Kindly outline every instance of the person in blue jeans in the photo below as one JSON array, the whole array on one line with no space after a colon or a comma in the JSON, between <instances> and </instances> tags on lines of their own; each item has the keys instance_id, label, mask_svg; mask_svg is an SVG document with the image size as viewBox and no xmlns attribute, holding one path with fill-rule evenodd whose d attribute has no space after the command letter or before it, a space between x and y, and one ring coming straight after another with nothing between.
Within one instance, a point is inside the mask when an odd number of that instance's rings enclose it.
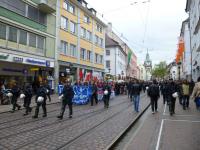
<instances>
[{"instance_id":1,"label":"person in blue jeans","mask_svg":"<svg viewBox=\"0 0 200 150\"><path fill-rule=\"evenodd\" d=\"M131 95L134 106L134 110L137 112L139 112L139 108L140 98L140 93L142 89L141 85L140 85L138 80L134 79L133 82L132 86L131 87Z\"/></svg>"}]
</instances>

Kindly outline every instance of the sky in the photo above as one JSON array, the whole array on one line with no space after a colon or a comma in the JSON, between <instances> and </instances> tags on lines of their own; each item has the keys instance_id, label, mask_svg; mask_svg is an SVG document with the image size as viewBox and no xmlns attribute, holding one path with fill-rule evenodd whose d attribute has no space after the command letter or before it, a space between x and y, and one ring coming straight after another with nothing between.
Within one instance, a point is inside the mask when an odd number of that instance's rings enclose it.
<instances>
[{"instance_id":1,"label":"sky","mask_svg":"<svg viewBox=\"0 0 200 150\"><path fill-rule=\"evenodd\" d=\"M120 35L123 41L126 42L138 58L138 62L142 64L145 60L147 49L149 50L150 57L153 63L153 64L157 64L161 61L165 61L168 63L172 62L175 58L177 48L178 38L180 31L182 23L186 18L187 20L188 15L185 11L186 4L186 0L151 0L145 3L146 0L86 0L88 3L88 7L92 7L97 10L99 18L106 23L111 22L113 26L113 30L116 34ZM100 17L103 13L103 17L104 18Z\"/></svg>"}]
</instances>

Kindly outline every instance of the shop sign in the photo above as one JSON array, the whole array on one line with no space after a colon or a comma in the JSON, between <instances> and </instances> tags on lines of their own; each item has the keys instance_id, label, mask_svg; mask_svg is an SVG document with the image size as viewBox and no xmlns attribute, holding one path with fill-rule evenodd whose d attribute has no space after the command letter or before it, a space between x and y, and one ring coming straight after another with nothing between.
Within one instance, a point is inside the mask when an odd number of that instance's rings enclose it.
<instances>
[{"instance_id":1,"label":"shop sign","mask_svg":"<svg viewBox=\"0 0 200 150\"><path fill-rule=\"evenodd\" d=\"M46 61L39 60L35 59L28 58L27 60L26 58L26 62L32 64L44 66L46 66Z\"/></svg>"},{"instance_id":2,"label":"shop sign","mask_svg":"<svg viewBox=\"0 0 200 150\"><path fill-rule=\"evenodd\" d=\"M8 59L9 55L8 53L7 55L1 54L0 56L0 60L1 59L5 60Z\"/></svg>"},{"instance_id":3,"label":"shop sign","mask_svg":"<svg viewBox=\"0 0 200 150\"><path fill-rule=\"evenodd\" d=\"M19 57L13 57L13 61L19 63L23 63L23 58Z\"/></svg>"},{"instance_id":4,"label":"shop sign","mask_svg":"<svg viewBox=\"0 0 200 150\"><path fill-rule=\"evenodd\" d=\"M24 71L22 70L10 68L2 68L2 71L9 72L13 72L22 73Z\"/></svg>"}]
</instances>

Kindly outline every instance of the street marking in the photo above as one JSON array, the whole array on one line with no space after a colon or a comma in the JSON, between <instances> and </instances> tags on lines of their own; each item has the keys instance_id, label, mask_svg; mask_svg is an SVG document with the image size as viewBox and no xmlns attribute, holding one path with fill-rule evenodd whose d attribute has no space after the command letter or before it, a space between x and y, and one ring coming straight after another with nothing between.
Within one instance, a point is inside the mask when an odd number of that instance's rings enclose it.
<instances>
[{"instance_id":1,"label":"street marking","mask_svg":"<svg viewBox=\"0 0 200 150\"><path fill-rule=\"evenodd\" d=\"M196 123L200 123L200 120L180 120L166 119L162 119L166 121L179 122L189 122Z\"/></svg>"},{"instance_id":2,"label":"street marking","mask_svg":"<svg viewBox=\"0 0 200 150\"><path fill-rule=\"evenodd\" d=\"M172 115L175 116L177 116L188 117L186 116L191 117L200 117L197 115ZM165 113L162 115L169 116L171 114Z\"/></svg>"},{"instance_id":3,"label":"street marking","mask_svg":"<svg viewBox=\"0 0 200 150\"><path fill-rule=\"evenodd\" d=\"M166 111L166 103L165 103L163 115L165 115Z\"/></svg>"},{"instance_id":4,"label":"street marking","mask_svg":"<svg viewBox=\"0 0 200 150\"><path fill-rule=\"evenodd\" d=\"M163 128L164 120L162 119L160 128L157 142L156 146L156 150L159 150L160 141Z\"/></svg>"}]
</instances>

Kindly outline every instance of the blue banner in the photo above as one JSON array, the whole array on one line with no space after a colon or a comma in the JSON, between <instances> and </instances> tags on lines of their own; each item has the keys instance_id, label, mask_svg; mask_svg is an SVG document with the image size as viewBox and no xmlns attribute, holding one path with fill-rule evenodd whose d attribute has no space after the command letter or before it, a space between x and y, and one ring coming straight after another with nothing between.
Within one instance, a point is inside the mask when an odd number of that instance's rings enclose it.
<instances>
[{"instance_id":1,"label":"blue banner","mask_svg":"<svg viewBox=\"0 0 200 150\"><path fill-rule=\"evenodd\" d=\"M75 94L74 93L73 103L79 105L87 104L89 102L91 94L92 91L90 86L73 86L73 90ZM58 88L58 92L60 96L62 92L64 86L63 85L59 85Z\"/></svg>"}]
</instances>

